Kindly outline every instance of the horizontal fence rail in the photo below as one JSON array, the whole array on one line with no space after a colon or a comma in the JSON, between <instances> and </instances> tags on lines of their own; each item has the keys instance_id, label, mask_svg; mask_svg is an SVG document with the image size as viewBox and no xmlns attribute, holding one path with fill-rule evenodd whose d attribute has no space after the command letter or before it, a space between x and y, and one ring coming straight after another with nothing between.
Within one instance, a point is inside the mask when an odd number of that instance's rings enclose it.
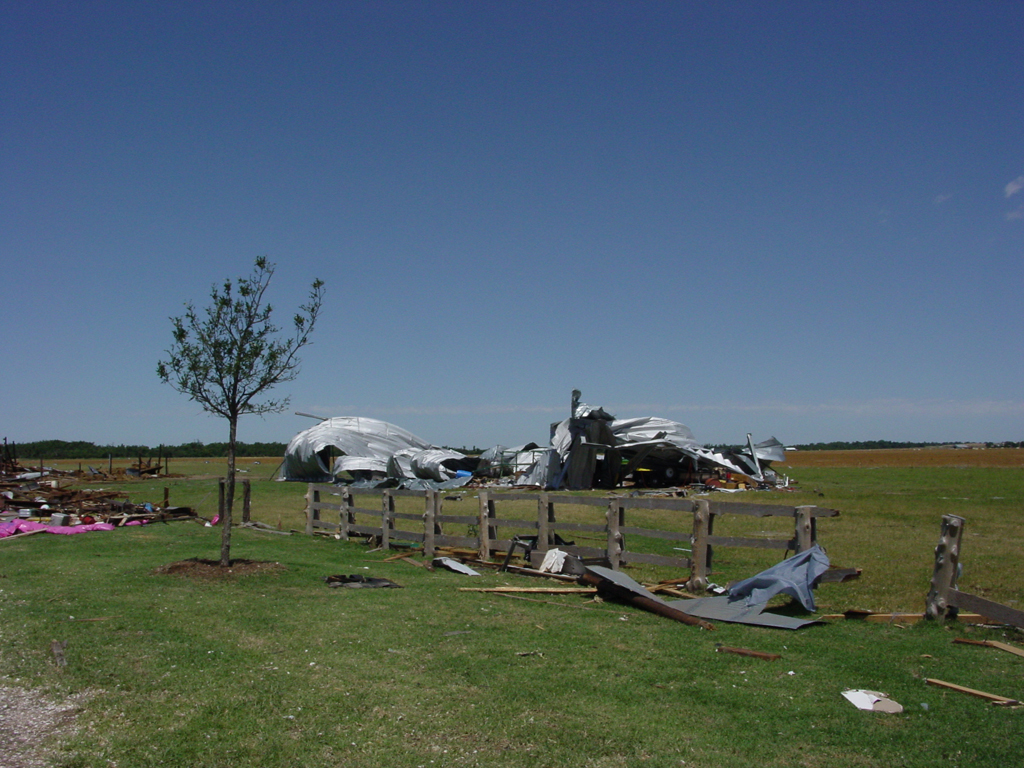
<instances>
[{"instance_id":1,"label":"horizontal fence rail","mask_svg":"<svg viewBox=\"0 0 1024 768\"><path fill-rule=\"evenodd\" d=\"M586 561L603 563L616 570L626 564L649 564L690 570L691 589L705 589L715 547L748 547L804 551L817 543L817 518L839 516L839 511L812 506L790 506L710 501L705 499L624 497L605 498L543 493L496 493L480 490L478 515L444 514L444 496L437 491L361 490L322 484L308 485L306 533L322 530L332 531L345 540L352 536L377 537L384 550L397 541L422 545L426 557L433 557L438 548L457 548L476 552L481 560L490 560L528 541L531 560L536 566L548 550L556 547ZM714 535L715 519L727 515L794 518L793 536L787 539L763 539ZM688 530L662 530L628 524L646 510L676 512L693 521ZM671 556L638 551L626 547L627 535L631 541L647 539L691 545L690 556ZM396 498L421 498L423 513L396 512ZM593 522L559 520L559 510L576 507L576 517L592 518ZM602 542L602 546L589 546L567 541L581 536ZM445 531L445 526L466 526L467 535L454 535ZM320 518L323 511L338 513L338 524ZM412 521L418 525L399 528L395 521ZM537 512L523 515L523 501ZM336 497L337 501L324 501L324 496ZM509 508L519 501L519 511Z\"/></svg>"}]
</instances>

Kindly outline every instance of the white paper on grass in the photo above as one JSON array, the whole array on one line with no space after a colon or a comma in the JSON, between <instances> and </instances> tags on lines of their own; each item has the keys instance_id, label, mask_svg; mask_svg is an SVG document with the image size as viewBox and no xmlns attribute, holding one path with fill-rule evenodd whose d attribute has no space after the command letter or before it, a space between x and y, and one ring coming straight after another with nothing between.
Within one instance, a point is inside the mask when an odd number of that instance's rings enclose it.
<instances>
[{"instance_id":1,"label":"white paper on grass","mask_svg":"<svg viewBox=\"0 0 1024 768\"><path fill-rule=\"evenodd\" d=\"M892 713L899 713L903 711L902 706L888 698L887 694L879 692L860 689L843 691L842 695L859 709L867 711L874 711Z\"/></svg>"}]
</instances>

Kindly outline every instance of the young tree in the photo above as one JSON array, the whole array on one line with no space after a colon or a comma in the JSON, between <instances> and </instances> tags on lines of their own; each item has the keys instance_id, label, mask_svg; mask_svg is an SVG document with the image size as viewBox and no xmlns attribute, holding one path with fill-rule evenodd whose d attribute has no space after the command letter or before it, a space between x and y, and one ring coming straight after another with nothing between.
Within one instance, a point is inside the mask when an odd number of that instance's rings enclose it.
<instances>
[{"instance_id":1,"label":"young tree","mask_svg":"<svg viewBox=\"0 0 1024 768\"><path fill-rule=\"evenodd\" d=\"M308 343L321 309L324 283L318 279L312 283L308 301L293 318L294 328L290 336L280 336L280 329L271 322L272 306L265 302L265 293L276 268L264 257L258 257L251 276L238 279L234 285L230 279L211 289L211 302L201 314L190 301L185 304L186 312L182 317L172 318L174 343L166 352L169 358L158 362L157 373L160 379L199 404L208 412L225 418L229 421L228 466L225 515L222 524L221 566L229 567L232 512L235 483L236 440L238 419L241 415L275 413L286 409L289 399L260 399L276 384L293 380L299 372L298 351Z\"/></svg>"}]
</instances>

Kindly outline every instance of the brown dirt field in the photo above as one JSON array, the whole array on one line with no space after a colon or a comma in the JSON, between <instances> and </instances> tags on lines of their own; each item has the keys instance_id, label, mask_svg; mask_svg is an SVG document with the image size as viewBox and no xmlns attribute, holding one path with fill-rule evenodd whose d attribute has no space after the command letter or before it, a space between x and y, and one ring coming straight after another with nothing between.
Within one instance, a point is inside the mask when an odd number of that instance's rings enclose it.
<instances>
[{"instance_id":1,"label":"brown dirt field","mask_svg":"<svg viewBox=\"0 0 1024 768\"><path fill-rule=\"evenodd\" d=\"M846 467L981 467L1024 468L1024 448L963 449L943 448L924 448L919 449L888 449L832 451L791 451L786 454L787 460L784 464L775 463L775 468Z\"/></svg>"}]
</instances>

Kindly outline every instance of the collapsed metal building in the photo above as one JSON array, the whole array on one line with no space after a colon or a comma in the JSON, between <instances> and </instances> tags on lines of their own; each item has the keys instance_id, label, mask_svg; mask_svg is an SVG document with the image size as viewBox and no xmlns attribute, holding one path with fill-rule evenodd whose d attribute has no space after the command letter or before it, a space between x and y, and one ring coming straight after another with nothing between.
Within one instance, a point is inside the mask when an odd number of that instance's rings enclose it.
<instances>
[{"instance_id":1,"label":"collapsed metal building","mask_svg":"<svg viewBox=\"0 0 1024 768\"><path fill-rule=\"evenodd\" d=\"M476 457L428 443L406 430L383 421L359 417L334 417L296 435L288 446L281 472L282 479L312 482L332 481L407 487L457 487L476 480L551 489L617 488L626 484L642 487L663 487L704 483L734 475L749 479L755 485L774 484L778 481L770 462L784 460L784 447L775 437L755 445L748 433L746 447L719 451L700 444L686 425L658 417L618 419L601 408L581 403L579 391L574 391L570 418L551 425L549 446L530 443L515 447L495 446Z\"/></svg>"}]
</instances>

